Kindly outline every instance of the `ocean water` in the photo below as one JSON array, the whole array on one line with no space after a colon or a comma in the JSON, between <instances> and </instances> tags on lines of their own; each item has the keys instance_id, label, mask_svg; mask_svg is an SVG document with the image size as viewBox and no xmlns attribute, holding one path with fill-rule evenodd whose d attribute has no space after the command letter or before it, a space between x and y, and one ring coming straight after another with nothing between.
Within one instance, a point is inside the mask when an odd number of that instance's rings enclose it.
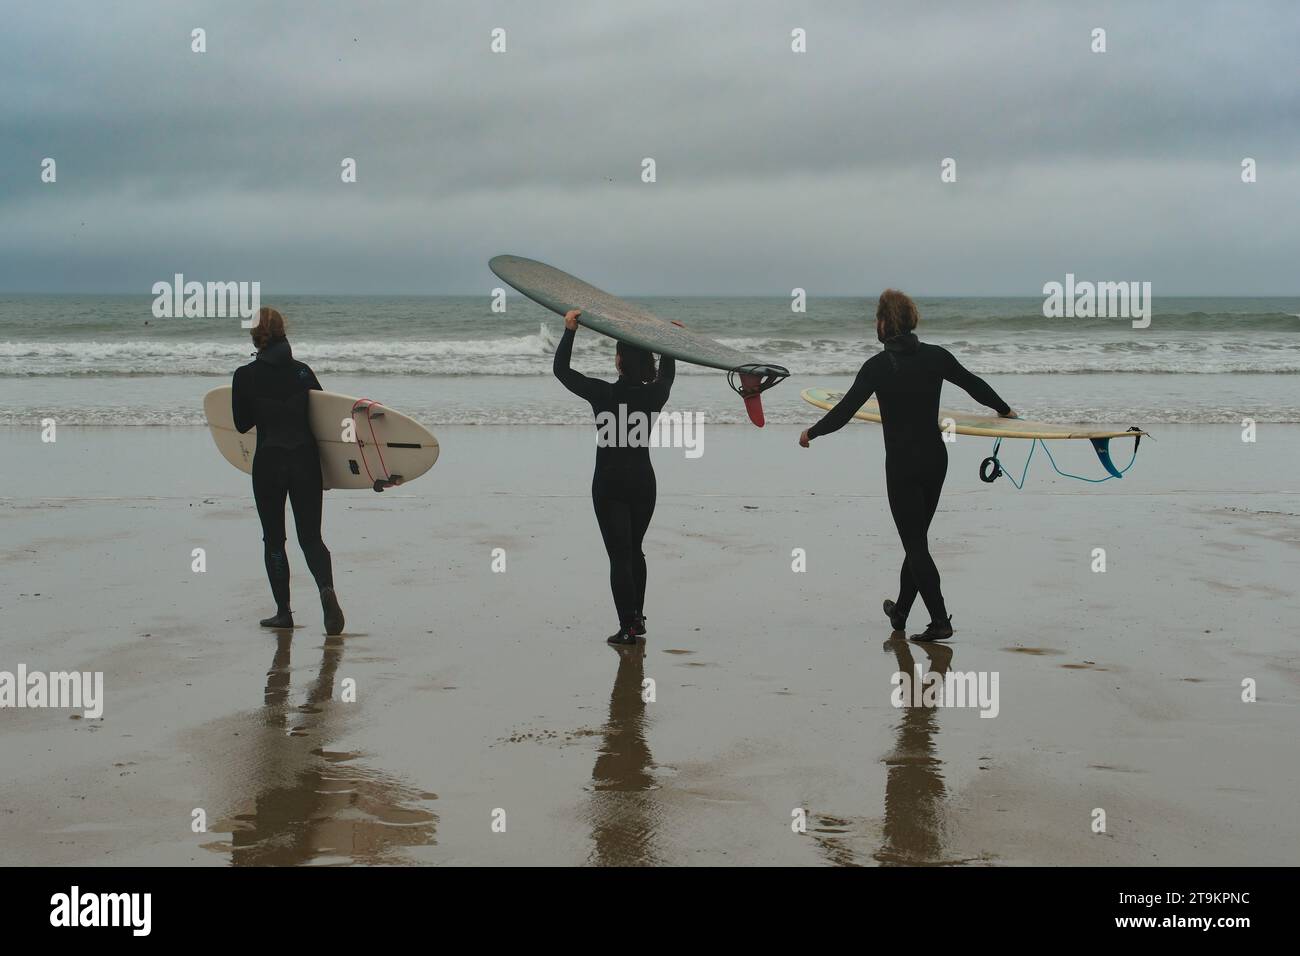
<instances>
[{"instance_id":1,"label":"ocean water","mask_svg":"<svg viewBox=\"0 0 1300 956\"><path fill-rule=\"evenodd\" d=\"M1157 298L1150 328L1136 329L1125 319L1050 319L1042 316L1040 298L920 298L922 339L949 347L970 369L985 377L1023 416L1043 419L1152 425L1162 422L1300 421L1300 298ZM327 389L376 398L432 424L576 423L588 419L586 408L550 377L551 358L562 327L558 317L522 298L511 297L505 315L491 312L487 297L356 297L282 296L273 302L286 315L296 356L312 365ZM202 425L201 397L250 358L251 344L238 319L154 318L145 296L0 296L0 423L22 426L50 416L67 425ZM764 396L770 422L807 424L820 414L797 397L809 385L845 386L877 345L868 315L875 303L855 298L813 299L804 314L792 313L786 298L638 298L636 302L747 353L788 366L793 377ZM743 407L717 371L680 365L673 405L719 423L745 421ZM613 378L611 339L582 330L573 365L586 373ZM973 408L967 396L948 385L944 404Z\"/></svg>"}]
</instances>

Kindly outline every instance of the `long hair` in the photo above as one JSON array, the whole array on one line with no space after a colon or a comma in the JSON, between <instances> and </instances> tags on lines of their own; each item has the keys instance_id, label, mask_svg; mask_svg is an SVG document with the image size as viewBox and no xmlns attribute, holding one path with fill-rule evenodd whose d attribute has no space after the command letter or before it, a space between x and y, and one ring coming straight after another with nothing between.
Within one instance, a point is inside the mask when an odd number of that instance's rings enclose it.
<instances>
[{"instance_id":1,"label":"long hair","mask_svg":"<svg viewBox=\"0 0 1300 956\"><path fill-rule=\"evenodd\" d=\"M259 309L256 323L250 328L250 334L255 345L259 351L276 342L285 340L287 337L285 320L279 311L270 307L264 306Z\"/></svg>"},{"instance_id":2,"label":"long hair","mask_svg":"<svg viewBox=\"0 0 1300 956\"><path fill-rule=\"evenodd\" d=\"M903 292L893 289L886 289L879 298L876 314L878 339L882 342L914 330L919 322L919 312L913 300Z\"/></svg>"},{"instance_id":3,"label":"long hair","mask_svg":"<svg viewBox=\"0 0 1300 956\"><path fill-rule=\"evenodd\" d=\"M658 376L655 357L650 351L619 341L616 348L621 373L626 377L643 384L649 384L655 382Z\"/></svg>"}]
</instances>

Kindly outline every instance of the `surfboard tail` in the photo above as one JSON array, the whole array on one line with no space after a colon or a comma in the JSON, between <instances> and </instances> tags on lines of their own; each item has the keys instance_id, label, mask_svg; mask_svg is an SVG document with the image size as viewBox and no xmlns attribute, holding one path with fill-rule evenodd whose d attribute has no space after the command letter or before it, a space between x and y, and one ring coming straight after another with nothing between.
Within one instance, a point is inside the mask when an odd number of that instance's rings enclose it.
<instances>
[{"instance_id":1,"label":"surfboard tail","mask_svg":"<svg viewBox=\"0 0 1300 956\"><path fill-rule=\"evenodd\" d=\"M384 417L383 405L368 398L358 398L353 405L352 414L356 436L356 443L361 461L366 470L368 478L372 480L372 489L379 494L386 488L401 483L401 478L390 473L384 460L380 443L375 433L374 419ZM361 434L359 416L360 412L364 412L366 423L369 427L371 442L367 445ZM367 446L373 450L377 459L377 464L373 474L367 450Z\"/></svg>"},{"instance_id":2,"label":"surfboard tail","mask_svg":"<svg viewBox=\"0 0 1300 956\"><path fill-rule=\"evenodd\" d=\"M761 401L761 393L774 386L789 376L789 371L782 366L755 364L743 366L732 370L728 373L728 383L744 400L747 413L752 423L759 427L765 426L765 418Z\"/></svg>"}]
</instances>

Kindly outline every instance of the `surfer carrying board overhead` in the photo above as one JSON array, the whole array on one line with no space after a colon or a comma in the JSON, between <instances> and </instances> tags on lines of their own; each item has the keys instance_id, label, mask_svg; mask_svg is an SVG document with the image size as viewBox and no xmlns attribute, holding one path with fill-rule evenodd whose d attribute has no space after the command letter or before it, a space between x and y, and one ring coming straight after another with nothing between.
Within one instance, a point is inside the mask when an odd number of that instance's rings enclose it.
<instances>
[{"instance_id":1,"label":"surfer carrying board overhead","mask_svg":"<svg viewBox=\"0 0 1300 956\"><path fill-rule=\"evenodd\" d=\"M842 428L874 393L878 398L886 455L886 486L890 508L905 552L897 601L886 600L883 607L895 631L903 631L918 590L931 616L925 632L911 636L913 640L942 640L952 636L953 630L940 588L940 574L928 550L927 533L941 494L947 467L946 445L937 424L941 390L944 380L959 386L973 398L1005 418L1018 417L987 383L963 367L952 354L942 347L921 343L914 332L920 317L913 299L891 288L880 295L876 313L876 333L884 349L864 362L850 390L819 422L799 435L799 444L807 449L811 440Z\"/></svg>"},{"instance_id":2,"label":"surfer carrying board overhead","mask_svg":"<svg viewBox=\"0 0 1300 956\"><path fill-rule=\"evenodd\" d=\"M555 352L553 373L567 389L590 403L599 431L591 496L610 566L610 585L619 623L618 631L606 640L613 645L630 645L646 633L644 610L647 572L642 544L656 505L656 479L649 453L649 439L654 420L668 400L675 374L675 360L665 354L656 373L654 353L618 341L615 362L620 378L612 383L583 375L569 367L581 310L571 310L564 315L565 330ZM610 422L643 422L645 427L610 428Z\"/></svg>"},{"instance_id":3,"label":"surfer carrying board overhead","mask_svg":"<svg viewBox=\"0 0 1300 956\"><path fill-rule=\"evenodd\" d=\"M294 626L290 602L290 575L286 552L285 497L292 505L298 540L319 591L327 635L342 633L345 619L333 588L331 556L321 537L323 486L319 453L308 419L308 391L322 389L311 367L293 358L282 315L276 309L262 307L250 332L258 351L254 360L234 373L232 399L234 426L242 434L256 427L256 447L252 468L253 493L263 532L265 566L276 605L276 614L260 621L261 627L290 628Z\"/></svg>"}]
</instances>

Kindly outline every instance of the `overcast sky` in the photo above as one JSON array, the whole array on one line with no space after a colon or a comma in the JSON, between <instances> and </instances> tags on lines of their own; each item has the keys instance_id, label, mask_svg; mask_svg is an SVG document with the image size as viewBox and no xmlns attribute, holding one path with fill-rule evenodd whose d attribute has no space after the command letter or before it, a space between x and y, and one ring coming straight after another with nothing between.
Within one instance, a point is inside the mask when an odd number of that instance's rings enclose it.
<instances>
[{"instance_id":1,"label":"overcast sky","mask_svg":"<svg viewBox=\"0 0 1300 956\"><path fill-rule=\"evenodd\" d=\"M1073 272L1081 279L1152 281L1155 294L1293 294L1300 290L1300 18L1294 3L850 3L580 2L199 2L8 2L0 35L0 291L141 291L179 271L191 280L261 280L264 293L484 293L498 283L485 264L497 252L533 256L624 294L749 294L872 295L889 284L922 294L1039 294L1043 283ZM1259 183L1241 183L1242 158L1258 161ZM357 159L358 183L339 181L344 157ZM207 29L207 53L190 52L192 28ZM1108 53L1090 52L1092 28L1106 29ZM939 182L944 157L957 159L957 183ZM39 181L43 157L57 161L57 184ZM657 161L657 183L640 182L642 158ZM790 52L794 27L807 30L807 53ZM507 53L489 51L494 27L506 30Z\"/></svg>"}]
</instances>

